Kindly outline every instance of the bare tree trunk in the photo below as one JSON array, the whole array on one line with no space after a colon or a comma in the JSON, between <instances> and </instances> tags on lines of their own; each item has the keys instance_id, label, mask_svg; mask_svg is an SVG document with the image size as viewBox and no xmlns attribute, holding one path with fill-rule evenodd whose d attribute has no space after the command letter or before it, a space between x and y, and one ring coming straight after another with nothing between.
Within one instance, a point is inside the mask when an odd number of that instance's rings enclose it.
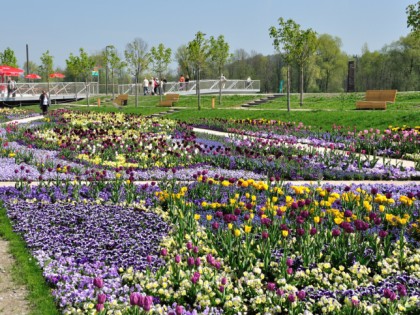
<instances>
[{"instance_id":1,"label":"bare tree trunk","mask_svg":"<svg viewBox=\"0 0 420 315\"><path fill-rule=\"evenodd\" d=\"M138 105L138 74L136 74L135 77L135 106L137 109Z\"/></svg>"},{"instance_id":2,"label":"bare tree trunk","mask_svg":"<svg viewBox=\"0 0 420 315\"><path fill-rule=\"evenodd\" d=\"M303 63L300 67L300 105L302 108L303 104L303 96L304 80L304 72Z\"/></svg>"},{"instance_id":3,"label":"bare tree trunk","mask_svg":"<svg viewBox=\"0 0 420 315\"><path fill-rule=\"evenodd\" d=\"M222 89L221 74L221 70L219 67L219 82L220 80L219 85L219 105L221 105L221 99Z\"/></svg>"},{"instance_id":4,"label":"bare tree trunk","mask_svg":"<svg viewBox=\"0 0 420 315\"><path fill-rule=\"evenodd\" d=\"M289 113L290 111L290 86L291 82L290 77L290 66L288 63L287 68L287 109Z\"/></svg>"},{"instance_id":5,"label":"bare tree trunk","mask_svg":"<svg viewBox=\"0 0 420 315\"><path fill-rule=\"evenodd\" d=\"M197 86L196 90L197 89L198 105L198 110L201 110L201 103L200 86L200 69L198 66L197 73Z\"/></svg>"}]
</instances>

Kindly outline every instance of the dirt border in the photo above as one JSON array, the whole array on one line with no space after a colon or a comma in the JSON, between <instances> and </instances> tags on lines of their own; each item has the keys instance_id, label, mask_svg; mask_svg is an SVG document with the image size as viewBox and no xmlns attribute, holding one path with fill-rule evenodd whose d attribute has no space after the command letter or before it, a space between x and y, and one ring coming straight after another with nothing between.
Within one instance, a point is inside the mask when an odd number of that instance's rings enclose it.
<instances>
[{"instance_id":1,"label":"dirt border","mask_svg":"<svg viewBox=\"0 0 420 315\"><path fill-rule=\"evenodd\" d=\"M11 273L13 266L15 263L14 259L9 252L9 245L7 241L1 238L0 239L0 314L9 315L26 315L30 313L30 306L26 298L28 294L28 291L24 285L20 285L13 281Z\"/></svg>"}]
</instances>

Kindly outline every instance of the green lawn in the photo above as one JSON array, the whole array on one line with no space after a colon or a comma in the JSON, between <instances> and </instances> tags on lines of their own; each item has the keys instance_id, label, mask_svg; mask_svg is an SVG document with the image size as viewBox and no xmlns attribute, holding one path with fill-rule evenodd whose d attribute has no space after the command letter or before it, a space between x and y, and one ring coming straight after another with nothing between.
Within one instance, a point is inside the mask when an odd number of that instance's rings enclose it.
<instances>
[{"instance_id":1,"label":"green lawn","mask_svg":"<svg viewBox=\"0 0 420 315\"><path fill-rule=\"evenodd\" d=\"M247 102L264 97L264 95L223 95L221 105L218 101L218 95L201 95L201 111L197 107L197 96L181 96L179 101L175 105L180 111L165 116L169 118L186 121L199 118L249 118L254 119L261 118L300 122L315 128L331 129L334 124L359 130L370 128L386 129L390 126L401 126L405 125L411 127L420 126L420 92L398 92L395 104L389 104L386 110L355 110L356 101L363 98L364 93L318 94L305 94L303 107L299 105L299 94L291 94L290 112L287 111L287 101L285 96L251 108L244 108L240 106ZM157 107L160 97L156 96L140 96L136 107L134 95L129 97L128 105L119 107L114 105L110 100L111 96L100 96L102 105L98 106L97 97L90 99L90 106L86 106L88 101L84 100L71 105L53 105L51 109L58 108L70 108L84 111L89 110L105 112L112 112L116 111L146 115L168 111L169 107ZM212 108L212 98L214 98L216 107ZM38 106L30 106L36 110L39 111ZM79 104L84 106L74 106Z\"/></svg>"}]
</instances>

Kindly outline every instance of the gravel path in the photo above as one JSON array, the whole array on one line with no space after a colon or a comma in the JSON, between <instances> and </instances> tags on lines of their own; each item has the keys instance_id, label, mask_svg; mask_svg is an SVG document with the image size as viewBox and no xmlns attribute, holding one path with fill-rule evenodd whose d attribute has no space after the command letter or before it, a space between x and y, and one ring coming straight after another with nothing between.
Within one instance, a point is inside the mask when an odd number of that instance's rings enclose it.
<instances>
[{"instance_id":1,"label":"gravel path","mask_svg":"<svg viewBox=\"0 0 420 315\"><path fill-rule=\"evenodd\" d=\"M20 285L13 281L11 274L14 262L13 258L8 251L8 242L5 240L0 238L0 314L9 315L25 315L30 313L30 308L28 303L26 299L28 292L24 285Z\"/></svg>"}]
</instances>

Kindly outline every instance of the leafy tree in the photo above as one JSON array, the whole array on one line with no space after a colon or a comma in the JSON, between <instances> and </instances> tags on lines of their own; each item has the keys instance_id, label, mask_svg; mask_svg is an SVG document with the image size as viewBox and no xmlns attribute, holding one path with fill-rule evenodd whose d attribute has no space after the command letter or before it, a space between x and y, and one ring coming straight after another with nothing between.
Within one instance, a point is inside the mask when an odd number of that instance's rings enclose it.
<instances>
[{"instance_id":1,"label":"leafy tree","mask_svg":"<svg viewBox=\"0 0 420 315\"><path fill-rule=\"evenodd\" d=\"M193 70L194 66L188 57L188 47L185 45L181 45L177 50L175 53L175 60L176 60L178 64L179 70L178 76L181 74L185 74L189 76L189 77L193 77Z\"/></svg>"},{"instance_id":2,"label":"leafy tree","mask_svg":"<svg viewBox=\"0 0 420 315\"><path fill-rule=\"evenodd\" d=\"M410 5L406 8L407 18L407 27L411 27L412 31L416 33L419 37L420 33L420 2L419 0L416 4L412 4Z\"/></svg>"},{"instance_id":3,"label":"leafy tree","mask_svg":"<svg viewBox=\"0 0 420 315\"><path fill-rule=\"evenodd\" d=\"M313 54L316 48L317 44L317 39L316 32L311 29L305 30L300 30L297 35L295 44L293 48L293 52L294 58L300 70L300 106L303 106L303 101L304 79L304 68L307 63L309 59Z\"/></svg>"},{"instance_id":4,"label":"leafy tree","mask_svg":"<svg viewBox=\"0 0 420 315\"><path fill-rule=\"evenodd\" d=\"M316 51L316 55L315 62L319 73L317 76L317 82L319 91L325 92L338 91L342 85L343 79L345 75L346 68L347 56L342 52L340 48L342 44L340 38L332 36L328 34L323 34L318 37L318 45Z\"/></svg>"},{"instance_id":5,"label":"leafy tree","mask_svg":"<svg viewBox=\"0 0 420 315\"><path fill-rule=\"evenodd\" d=\"M218 71L218 77L221 78L222 72L224 67L227 62L228 58L231 56L229 52L229 44L225 40L223 35L220 35L216 40L212 35L210 38L210 49L209 51L211 60L217 69ZM222 84L220 81L219 88L219 106L221 103L221 96Z\"/></svg>"},{"instance_id":6,"label":"leafy tree","mask_svg":"<svg viewBox=\"0 0 420 315\"><path fill-rule=\"evenodd\" d=\"M156 72L157 72L159 76L159 81L162 88L162 73L167 69L169 62L170 64L172 52L170 48L165 48L165 46L161 43L156 47L152 47L151 49L151 53L152 69ZM160 93L160 97L162 101L162 93Z\"/></svg>"},{"instance_id":7,"label":"leafy tree","mask_svg":"<svg viewBox=\"0 0 420 315\"><path fill-rule=\"evenodd\" d=\"M17 59L13 50L8 47L7 47L2 54L0 51L0 64L2 65L6 65L17 68L18 67L17 63Z\"/></svg>"},{"instance_id":8,"label":"leafy tree","mask_svg":"<svg viewBox=\"0 0 420 315\"><path fill-rule=\"evenodd\" d=\"M50 55L49 50L48 50L40 56L41 64L39 67L39 70L42 75L46 78L47 82L48 90L48 95L49 93L49 86L50 78L49 76L52 72L53 74L53 56Z\"/></svg>"},{"instance_id":9,"label":"leafy tree","mask_svg":"<svg viewBox=\"0 0 420 315\"><path fill-rule=\"evenodd\" d=\"M198 104L198 109L201 110L200 97L200 71L207 63L210 56L210 48L209 41L204 38L205 34L199 31L195 35L195 39L188 43L188 58L193 64L196 71L197 90Z\"/></svg>"},{"instance_id":10,"label":"leafy tree","mask_svg":"<svg viewBox=\"0 0 420 315\"><path fill-rule=\"evenodd\" d=\"M126 66L126 63L122 61L120 57L119 56L118 52L114 46L107 46L111 49L104 51L105 56L106 64L108 64L111 72L112 90L112 94L113 100L115 97L114 82L115 72L119 70L120 70Z\"/></svg>"},{"instance_id":11,"label":"leafy tree","mask_svg":"<svg viewBox=\"0 0 420 315\"><path fill-rule=\"evenodd\" d=\"M85 80L86 85L87 97L87 102L89 106L89 98L88 79L91 75L91 72L95 64L94 60L85 52L83 48L79 48L80 56L75 56L71 53L69 57L66 61L68 71L75 76L75 81L79 77Z\"/></svg>"},{"instance_id":12,"label":"leafy tree","mask_svg":"<svg viewBox=\"0 0 420 315\"><path fill-rule=\"evenodd\" d=\"M31 73L36 73L38 71L39 67L35 62L31 61L27 62L26 60L23 67L23 69L28 69L28 74Z\"/></svg>"},{"instance_id":13,"label":"leafy tree","mask_svg":"<svg viewBox=\"0 0 420 315\"><path fill-rule=\"evenodd\" d=\"M297 23L290 19L286 21L282 18L279 18L279 28L276 28L273 26L269 28L269 34L272 39L273 37L273 46L280 54L283 49L283 57L285 61L287 69L287 108L290 112L290 67L291 63L295 60L295 53L294 49L300 36L300 27Z\"/></svg>"},{"instance_id":14,"label":"leafy tree","mask_svg":"<svg viewBox=\"0 0 420 315\"><path fill-rule=\"evenodd\" d=\"M143 39L139 38L135 38L132 42L127 44L124 53L127 65L130 71L135 78L136 88L136 92L135 96L136 108L138 105L138 96L137 85L139 81L140 74L146 69L147 69L150 62L150 56L148 52L148 45Z\"/></svg>"}]
</instances>

